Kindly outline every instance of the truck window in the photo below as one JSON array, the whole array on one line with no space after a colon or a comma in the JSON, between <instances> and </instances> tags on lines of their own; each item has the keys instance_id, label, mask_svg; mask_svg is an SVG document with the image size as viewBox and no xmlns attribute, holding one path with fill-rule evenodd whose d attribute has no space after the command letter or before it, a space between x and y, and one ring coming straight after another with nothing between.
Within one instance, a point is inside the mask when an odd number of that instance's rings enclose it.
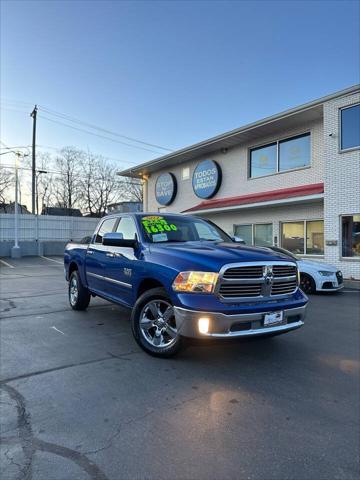
<instances>
[{"instance_id":1,"label":"truck window","mask_svg":"<svg viewBox=\"0 0 360 480\"><path fill-rule=\"evenodd\" d=\"M137 238L137 233L136 226L134 220L130 217L122 217L117 227L116 232L121 233L123 234L123 238L125 239L132 240L136 238Z\"/></svg>"},{"instance_id":2,"label":"truck window","mask_svg":"<svg viewBox=\"0 0 360 480\"><path fill-rule=\"evenodd\" d=\"M96 235L96 237L94 243L102 243L102 239L104 234L107 233L112 232L114 227L117 220L117 219L118 218L114 217L113 218L105 219L102 223Z\"/></svg>"},{"instance_id":3,"label":"truck window","mask_svg":"<svg viewBox=\"0 0 360 480\"><path fill-rule=\"evenodd\" d=\"M196 219L184 216L160 215L143 215L140 219L140 223L145 239L151 243L164 242L179 242L202 241L210 241L219 242L224 241L228 242L232 239L214 224L202 219Z\"/></svg>"},{"instance_id":4,"label":"truck window","mask_svg":"<svg viewBox=\"0 0 360 480\"><path fill-rule=\"evenodd\" d=\"M209 241L217 240L222 241L223 239L219 232L211 225L204 222L195 222L194 224L198 235L200 240L211 240Z\"/></svg>"}]
</instances>

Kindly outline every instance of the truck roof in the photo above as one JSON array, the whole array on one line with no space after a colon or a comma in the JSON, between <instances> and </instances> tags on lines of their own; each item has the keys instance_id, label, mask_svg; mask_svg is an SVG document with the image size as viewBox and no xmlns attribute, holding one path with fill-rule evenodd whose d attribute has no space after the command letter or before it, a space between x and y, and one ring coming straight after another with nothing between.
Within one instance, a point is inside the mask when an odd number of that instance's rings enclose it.
<instances>
[{"instance_id":1,"label":"truck roof","mask_svg":"<svg viewBox=\"0 0 360 480\"><path fill-rule=\"evenodd\" d=\"M180 213L164 212L165 213L159 212L113 212L115 213L110 213L106 215L106 217L117 216L121 216L125 215L137 217L140 216L162 216L167 215L183 217L191 217L191 215L184 214Z\"/></svg>"}]
</instances>

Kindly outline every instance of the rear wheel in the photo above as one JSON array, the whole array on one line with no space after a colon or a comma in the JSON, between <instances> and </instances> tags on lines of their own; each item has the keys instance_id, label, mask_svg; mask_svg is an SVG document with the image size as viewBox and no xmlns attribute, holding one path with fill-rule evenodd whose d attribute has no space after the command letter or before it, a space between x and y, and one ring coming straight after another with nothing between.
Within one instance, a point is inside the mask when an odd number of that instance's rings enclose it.
<instances>
[{"instance_id":1,"label":"rear wheel","mask_svg":"<svg viewBox=\"0 0 360 480\"><path fill-rule=\"evenodd\" d=\"M69 281L69 291L68 289L70 307L75 310L85 310L88 306L91 298L89 290L83 285L81 281L80 276L77 270L74 270L71 274Z\"/></svg>"},{"instance_id":2,"label":"rear wheel","mask_svg":"<svg viewBox=\"0 0 360 480\"><path fill-rule=\"evenodd\" d=\"M303 273L301 273L300 278L300 287L303 292L307 294L311 294L316 292L316 285L314 280L310 275Z\"/></svg>"},{"instance_id":3,"label":"rear wheel","mask_svg":"<svg viewBox=\"0 0 360 480\"><path fill-rule=\"evenodd\" d=\"M165 289L161 288L155 288L146 292L139 298L134 307L131 320L133 334L139 346L149 354L160 357L169 357L175 355L181 347L181 338L177 331L173 306L169 297Z\"/></svg>"}]
</instances>

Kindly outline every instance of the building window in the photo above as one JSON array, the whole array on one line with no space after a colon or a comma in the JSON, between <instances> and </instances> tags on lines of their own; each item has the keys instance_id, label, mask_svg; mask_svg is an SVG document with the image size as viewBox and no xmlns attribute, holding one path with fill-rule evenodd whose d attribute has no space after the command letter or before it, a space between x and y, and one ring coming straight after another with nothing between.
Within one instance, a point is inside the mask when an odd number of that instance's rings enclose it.
<instances>
[{"instance_id":1,"label":"building window","mask_svg":"<svg viewBox=\"0 0 360 480\"><path fill-rule=\"evenodd\" d=\"M234 235L241 238L247 245L252 245L252 225L235 225L234 228Z\"/></svg>"},{"instance_id":2,"label":"building window","mask_svg":"<svg viewBox=\"0 0 360 480\"><path fill-rule=\"evenodd\" d=\"M186 180L190 178L190 168L188 167L184 167L182 170L182 180Z\"/></svg>"},{"instance_id":3,"label":"building window","mask_svg":"<svg viewBox=\"0 0 360 480\"><path fill-rule=\"evenodd\" d=\"M234 232L235 236L242 238L246 244L250 245L263 246L273 246L273 224L248 224L246 225L234 225Z\"/></svg>"},{"instance_id":4,"label":"building window","mask_svg":"<svg viewBox=\"0 0 360 480\"><path fill-rule=\"evenodd\" d=\"M281 141L279 143L279 171L283 171L288 170L299 168L306 166L310 164L310 134L307 134L290 139Z\"/></svg>"},{"instance_id":5,"label":"building window","mask_svg":"<svg viewBox=\"0 0 360 480\"><path fill-rule=\"evenodd\" d=\"M360 104L354 106L348 107L341 110L340 118L341 124L341 144L340 146L341 150L345 150L360 147Z\"/></svg>"},{"instance_id":6,"label":"building window","mask_svg":"<svg viewBox=\"0 0 360 480\"><path fill-rule=\"evenodd\" d=\"M252 178L281 172L304 167L310 165L311 150L310 143L310 133L279 141L260 147L255 148L250 150L250 177Z\"/></svg>"},{"instance_id":7,"label":"building window","mask_svg":"<svg viewBox=\"0 0 360 480\"><path fill-rule=\"evenodd\" d=\"M342 216L342 257L360 257L360 214L356 215L348 216Z\"/></svg>"},{"instance_id":8,"label":"building window","mask_svg":"<svg viewBox=\"0 0 360 480\"><path fill-rule=\"evenodd\" d=\"M252 149L250 155L250 177L256 177L276 173L277 169L277 144L275 143L263 147Z\"/></svg>"},{"instance_id":9,"label":"building window","mask_svg":"<svg viewBox=\"0 0 360 480\"><path fill-rule=\"evenodd\" d=\"M306 254L311 255L324 255L324 223L321 219L316 221L310 221L306 222Z\"/></svg>"},{"instance_id":10,"label":"building window","mask_svg":"<svg viewBox=\"0 0 360 480\"><path fill-rule=\"evenodd\" d=\"M281 246L286 249L295 254L306 255L324 255L324 225L323 220L315 220L311 221L302 221L281 223Z\"/></svg>"}]
</instances>

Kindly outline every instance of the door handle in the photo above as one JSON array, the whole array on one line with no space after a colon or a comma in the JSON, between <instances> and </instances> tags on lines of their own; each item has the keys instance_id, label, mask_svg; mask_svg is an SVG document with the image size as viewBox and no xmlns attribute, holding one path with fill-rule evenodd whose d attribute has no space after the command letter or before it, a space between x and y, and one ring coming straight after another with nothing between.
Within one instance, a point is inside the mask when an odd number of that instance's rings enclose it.
<instances>
[{"instance_id":1,"label":"door handle","mask_svg":"<svg viewBox=\"0 0 360 480\"><path fill-rule=\"evenodd\" d=\"M111 252L107 252L106 255L108 257L115 257L115 253Z\"/></svg>"},{"instance_id":2,"label":"door handle","mask_svg":"<svg viewBox=\"0 0 360 480\"><path fill-rule=\"evenodd\" d=\"M92 255L94 254L94 251L90 250L89 251L88 249L87 254Z\"/></svg>"}]
</instances>

